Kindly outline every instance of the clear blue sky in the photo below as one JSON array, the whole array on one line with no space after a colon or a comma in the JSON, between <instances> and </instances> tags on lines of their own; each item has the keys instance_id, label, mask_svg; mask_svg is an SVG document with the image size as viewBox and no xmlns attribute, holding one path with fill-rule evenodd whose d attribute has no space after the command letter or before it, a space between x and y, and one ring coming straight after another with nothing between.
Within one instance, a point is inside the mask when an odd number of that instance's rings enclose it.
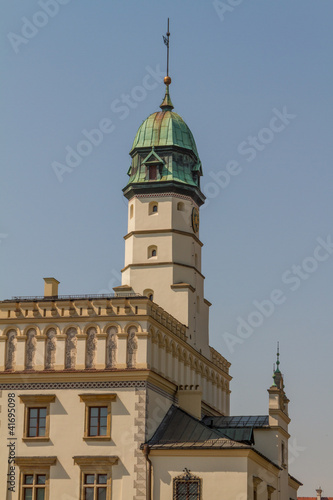
<instances>
[{"instance_id":1,"label":"clear blue sky","mask_svg":"<svg viewBox=\"0 0 333 500\"><path fill-rule=\"evenodd\" d=\"M262 0L224 1L229 10L217 12L212 1L113 1L63 0L58 12L41 15L39 2L13 0L1 3L1 66L6 70L2 78L1 108L2 166L0 240L1 280L0 297L43 294L43 276L53 276L61 281L60 293L99 293L119 284L119 270L123 267L127 212L121 190L127 181L130 147L139 124L159 106L164 91L156 67L165 68L165 47L162 41L168 15L171 20L171 96L177 112L188 122L196 140L205 175L202 184L209 201L201 213L201 234L207 299L212 301L210 343L232 362L232 414L267 414L269 388L277 341L281 347L281 365L290 402L293 454L290 472L305 483L300 493L311 496L320 483L326 495L333 495L332 464L332 343L333 323L332 290L333 254L329 254L332 229L333 187L332 150L332 30L333 4L331 0L282 0L273 3ZM81 160L77 167L64 173L60 183L52 167L53 162L65 163L66 147L75 148L85 138L82 131L94 129L105 118L111 120L113 130ZM261 321L255 310L272 295L282 303L267 307L267 317ZM236 326L249 318L262 324L246 331L241 339ZM119 107L127 94L134 95L121 111ZM156 79L148 76L148 66L157 72ZM329 247L318 250L318 237ZM230 339L241 341L230 347ZM40 25L36 30L28 21Z\"/></svg>"}]
</instances>

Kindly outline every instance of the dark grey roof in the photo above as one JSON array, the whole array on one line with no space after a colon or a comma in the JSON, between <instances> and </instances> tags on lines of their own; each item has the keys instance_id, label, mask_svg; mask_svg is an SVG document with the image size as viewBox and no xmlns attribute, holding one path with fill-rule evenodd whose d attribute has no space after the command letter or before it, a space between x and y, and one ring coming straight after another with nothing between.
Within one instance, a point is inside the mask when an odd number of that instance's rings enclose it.
<instances>
[{"instance_id":1,"label":"dark grey roof","mask_svg":"<svg viewBox=\"0 0 333 500\"><path fill-rule=\"evenodd\" d=\"M152 437L147 444L152 448L252 448L249 445L235 441L224 436L216 429L210 428L203 422L196 419L176 406L172 405L168 411L160 425Z\"/></svg>"},{"instance_id":2,"label":"dark grey roof","mask_svg":"<svg viewBox=\"0 0 333 500\"><path fill-rule=\"evenodd\" d=\"M269 424L269 419L268 415L260 415L258 416L217 416L215 417L207 416L203 418L203 422L207 425L214 428L246 428L244 427L258 428L267 427Z\"/></svg>"}]
</instances>

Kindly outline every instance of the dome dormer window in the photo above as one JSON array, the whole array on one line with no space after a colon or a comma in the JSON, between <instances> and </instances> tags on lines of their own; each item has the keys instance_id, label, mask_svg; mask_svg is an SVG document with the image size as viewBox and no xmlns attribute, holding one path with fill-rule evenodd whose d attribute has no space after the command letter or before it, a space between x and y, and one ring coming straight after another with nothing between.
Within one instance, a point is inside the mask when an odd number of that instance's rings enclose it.
<instances>
[{"instance_id":1,"label":"dome dormer window","mask_svg":"<svg viewBox=\"0 0 333 500\"><path fill-rule=\"evenodd\" d=\"M157 165L149 165L149 180L157 180Z\"/></svg>"}]
</instances>

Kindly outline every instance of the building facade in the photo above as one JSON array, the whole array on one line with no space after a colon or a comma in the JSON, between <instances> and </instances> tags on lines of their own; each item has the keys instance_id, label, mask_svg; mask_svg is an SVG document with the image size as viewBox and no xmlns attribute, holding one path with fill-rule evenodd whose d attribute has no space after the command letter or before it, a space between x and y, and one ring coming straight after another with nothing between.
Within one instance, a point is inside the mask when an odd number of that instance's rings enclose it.
<instances>
[{"instance_id":1,"label":"building facade","mask_svg":"<svg viewBox=\"0 0 333 500\"><path fill-rule=\"evenodd\" d=\"M269 392L268 415L230 417L230 363L210 345L208 323L210 302L204 297L204 279L201 266L200 209L205 199L200 189L202 167L192 133L181 117L174 112L169 92L170 78L166 77L166 92L159 111L149 116L139 128L130 153L132 160L124 195L128 200L128 231L125 237L125 264L122 270L122 285L115 288L113 295L61 296L58 291L58 280L44 277L44 296L16 297L0 302L0 369L1 413L0 442L4 452L0 457L0 498L15 500L172 500L222 499L227 500L296 500L299 482L288 473L288 402L278 364Z\"/></svg>"}]
</instances>

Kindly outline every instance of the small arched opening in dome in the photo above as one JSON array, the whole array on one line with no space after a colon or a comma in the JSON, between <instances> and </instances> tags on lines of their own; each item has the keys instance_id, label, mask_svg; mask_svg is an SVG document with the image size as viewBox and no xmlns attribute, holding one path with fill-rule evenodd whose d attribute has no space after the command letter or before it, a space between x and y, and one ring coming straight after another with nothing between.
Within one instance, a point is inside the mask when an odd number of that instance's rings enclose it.
<instances>
[{"instance_id":1,"label":"small arched opening in dome","mask_svg":"<svg viewBox=\"0 0 333 500\"><path fill-rule=\"evenodd\" d=\"M153 201L149 203L149 211L148 209L149 215L157 214L158 212L158 202L154 201Z\"/></svg>"},{"instance_id":2,"label":"small arched opening in dome","mask_svg":"<svg viewBox=\"0 0 333 500\"><path fill-rule=\"evenodd\" d=\"M178 202L177 205L177 210L180 211L184 211L185 209L185 204L182 202Z\"/></svg>"}]
</instances>

